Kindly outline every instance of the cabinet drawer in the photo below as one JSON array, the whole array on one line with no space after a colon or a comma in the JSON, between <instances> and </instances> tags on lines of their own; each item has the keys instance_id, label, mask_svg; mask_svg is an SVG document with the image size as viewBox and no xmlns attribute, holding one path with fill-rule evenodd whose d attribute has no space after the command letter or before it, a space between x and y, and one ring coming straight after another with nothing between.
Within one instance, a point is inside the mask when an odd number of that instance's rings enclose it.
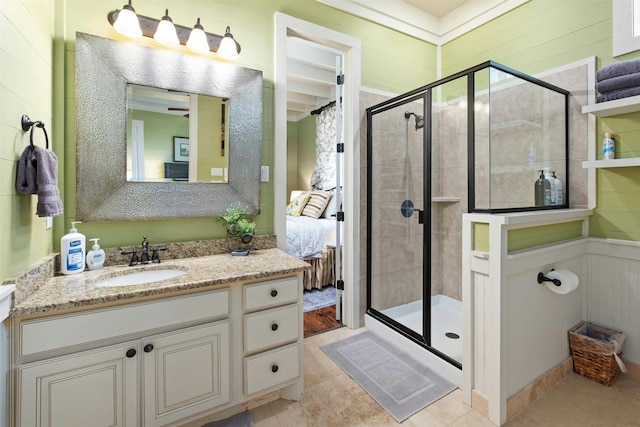
<instances>
[{"instance_id":1,"label":"cabinet drawer","mask_svg":"<svg viewBox=\"0 0 640 427\"><path fill-rule=\"evenodd\" d=\"M298 304L295 304L245 315L244 322L245 352L251 352L279 345L297 339L299 335L300 310Z\"/></svg>"},{"instance_id":2,"label":"cabinet drawer","mask_svg":"<svg viewBox=\"0 0 640 427\"><path fill-rule=\"evenodd\" d=\"M245 358L245 393L249 395L293 379L299 376L299 344L293 344L288 346L250 357Z\"/></svg>"},{"instance_id":3,"label":"cabinet drawer","mask_svg":"<svg viewBox=\"0 0 640 427\"><path fill-rule=\"evenodd\" d=\"M72 346L116 337L208 318L228 316L229 310L229 288L149 302L59 316L55 316L21 322L19 326L20 336L20 357Z\"/></svg>"},{"instance_id":4,"label":"cabinet drawer","mask_svg":"<svg viewBox=\"0 0 640 427\"><path fill-rule=\"evenodd\" d=\"M298 299L299 286L297 277L289 277L280 279L245 285L243 289L243 303L245 311L250 311L297 301Z\"/></svg>"}]
</instances>

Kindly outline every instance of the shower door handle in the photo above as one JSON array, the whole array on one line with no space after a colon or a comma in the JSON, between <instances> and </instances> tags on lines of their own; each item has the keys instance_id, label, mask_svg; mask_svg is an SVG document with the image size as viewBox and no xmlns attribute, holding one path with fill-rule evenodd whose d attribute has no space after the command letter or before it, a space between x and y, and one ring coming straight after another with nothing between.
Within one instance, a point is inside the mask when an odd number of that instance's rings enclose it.
<instances>
[{"instance_id":1,"label":"shower door handle","mask_svg":"<svg viewBox=\"0 0 640 427\"><path fill-rule=\"evenodd\" d=\"M424 221L424 211L420 209L415 208L413 202L410 200L404 200L401 205L401 212L404 217L408 218L412 216L414 212L418 212L418 223L423 225Z\"/></svg>"}]
</instances>

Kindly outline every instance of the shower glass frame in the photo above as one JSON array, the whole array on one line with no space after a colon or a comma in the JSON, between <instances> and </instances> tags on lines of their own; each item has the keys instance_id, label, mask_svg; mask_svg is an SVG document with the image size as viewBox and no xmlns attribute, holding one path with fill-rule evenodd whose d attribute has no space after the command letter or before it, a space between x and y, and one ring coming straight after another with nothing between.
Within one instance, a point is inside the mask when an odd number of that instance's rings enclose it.
<instances>
[{"instance_id":1,"label":"shower glass frame","mask_svg":"<svg viewBox=\"0 0 640 427\"><path fill-rule=\"evenodd\" d=\"M467 211L481 213L504 213L543 210L564 209L569 208L569 168L568 131L569 92L556 86L492 61L488 61L398 96L366 109L367 127L367 243L366 264L367 282L366 313L385 325L408 338L449 363L461 369L463 364L437 349L432 347L431 333L432 243L428 237L432 234L432 211L431 204L426 202L432 200L432 184L433 108L434 91L446 83L466 78L466 98L467 106L474 106L478 94L476 77L478 73L491 69L499 71L510 77L527 82L562 96L561 108L564 115L564 130L558 138L564 143L564 169L564 203L555 205L539 206L491 207L491 200L488 207L476 207L476 131L476 108L466 108L467 138ZM394 320L372 306L372 237L373 218L372 211L373 189L373 116L418 100L423 100L423 147L424 183L423 190L424 210L420 211L416 209L423 219L423 272L422 309L423 325L421 334ZM484 93L491 92L491 82L484 83ZM529 184L533 187L533 181Z\"/></svg>"}]
</instances>

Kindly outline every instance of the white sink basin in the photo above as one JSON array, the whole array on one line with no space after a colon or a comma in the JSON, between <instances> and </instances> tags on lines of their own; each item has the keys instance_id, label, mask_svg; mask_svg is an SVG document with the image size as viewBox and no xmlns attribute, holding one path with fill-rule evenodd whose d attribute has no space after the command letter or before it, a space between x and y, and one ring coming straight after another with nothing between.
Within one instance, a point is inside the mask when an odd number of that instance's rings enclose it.
<instances>
[{"instance_id":1,"label":"white sink basin","mask_svg":"<svg viewBox=\"0 0 640 427\"><path fill-rule=\"evenodd\" d=\"M160 281L180 276L186 273L185 271L174 269L167 269L163 270L149 270L105 279L100 281L95 284L96 287L107 287L128 286L148 283Z\"/></svg>"}]
</instances>

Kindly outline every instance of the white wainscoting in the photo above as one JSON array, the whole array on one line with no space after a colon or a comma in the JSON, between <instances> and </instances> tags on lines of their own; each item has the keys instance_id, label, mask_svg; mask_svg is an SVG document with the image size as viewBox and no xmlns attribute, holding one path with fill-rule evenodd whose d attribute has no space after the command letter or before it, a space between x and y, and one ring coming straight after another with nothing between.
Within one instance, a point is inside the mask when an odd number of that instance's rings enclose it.
<instances>
[{"instance_id":1,"label":"white wainscoting","mask_svg":"<svg viewBox=\"0 0 640 427\"><path fill-rule=\"evenodd\" d=\"M565 243L508 256L508 276L507 276L505 317L503 321L505 337L507 370L506 375L507 397L511 397L526 387L532 382L558 366L571 355L568 340L568 330L580 321L585 319L584 301L587 290L585 256L589 239L582 239L577 241ZM570 270L578 276L580 284L576 290L568 294L557 294L549 290L546 285L537 283L538 272L548 273L552 268Z\"/></svg>"},{"instance_id":2,"label":"white wainscoting","mask_svg":"<svg viewBox=\"0 0 640 427\"><path fill-rule=\"evenodd\" d=\"M640 365L640 242L623 241L608 239L591 238L589 243L588 266L588 279L589 283L586 301L587 311L587 320L615 330L624 332L627 336L623 348L622 358Z\"/></svg>"}]
</instances>

